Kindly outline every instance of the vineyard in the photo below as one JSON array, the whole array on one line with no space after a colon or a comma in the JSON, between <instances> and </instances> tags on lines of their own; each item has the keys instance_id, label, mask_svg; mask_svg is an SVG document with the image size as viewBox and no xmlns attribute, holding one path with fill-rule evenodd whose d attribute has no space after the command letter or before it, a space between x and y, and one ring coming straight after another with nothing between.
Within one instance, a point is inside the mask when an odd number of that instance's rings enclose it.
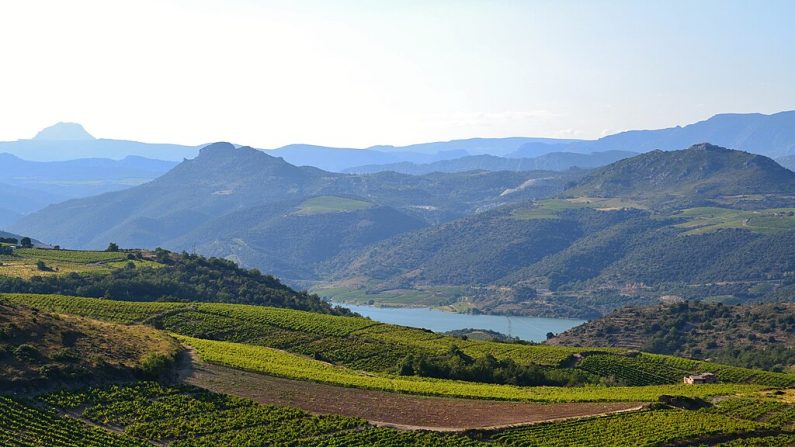
<instances>
[{"instance_id":1,"label":"vineyard","mask_svg":"<svg viewBox=\"0 0 795 447\"><path fill-rule=\"evenodd\" d=\"M376 372L394 371L396 364L408 355L423 353L434 355L443 354L454 344L471 356L490 354L498 358L508 358L520 363L557 366L569 360L583 349L542 345L530 345L464 340L419 329L389 325L362 318L333 316L287 309L234 304L200 303L194 304L120 301L52 295L20 294L2 294L6 300L51 311L67 313L119 323L147 322L169 331L193 337L255 344L320 358L326 361ZM622 351L605 349L604 352Z\"/></svg>"},{"instance_id":2,"label":"vineyard","mask_svg":"<svg viewBox=\"0 0 795 447\"><path fill-rule=\"evenodd\" d=\"M45 411L25 405L8 397L0 396L0 444L5 446L30 447L144 447L152 445L147 442L124 435L116 435L101 429L95 428L70 418L58 416L54 411Z\"/></svg>"},{"instance_id":3,"label":"vineyard","mask_svg":"<svg viewBox=\"0 0 795 447\"><path fill-rule=\"evenodd\" d=\"M510 359L519 364L536 364L548 368L575 367L599 377L613 379L620 384L630 386L679 384L683 376L698 372L716 372L723 383L754 384L779 387L795 384L795 375L747 369L681 358L643 353L629 357L626 351L606 348L596 350L585 348L518 344L465 340L423 330L380 323L365 318L334 316L288 309L236 304L136 302L49 295L19 294L3 294L4 299L51 311L122 323L144 322L173 333L195 338L242 343L281 350L353 369L377 373L395 374L401 361L409 355L443 355L454 345L472 357L492 356L498 359ZM580 354L583 360L574 363L574 356Z\"/></svg>"},{"instance_id":4,"label":"vineyard","mask_svg":"<svg viewBox=\"0 0 795 447\"><path fill-rule=\"evenodd\" d=\"M68 314L116 323L128 324L142 321L149 317L166 311L190 306L184 303L135 302L131 302L89 298L85 298L57 295L29 294L0 294L0 298L6 301L52 312Z\"/></svg>"},{"instance_id":5,"label":"vineyard","mask_svg":"<svg viewBox=\"0 0 795 447\"><path fill-rule=\"evenodd\" d=\"M640 446L681 445L697 445L708 446L717 445L726 447L753 446L781 447L795 445L795 405L776 393L765 395L755 394L720 400L715 406L693 411L669 409L622 414L557 423L546 423L494 433L491 438L501 444L512 446L609 446L625 445Z\"/></svg>"},{"instance_id":6,"label":"vineyard","mask_svg":"<svg viewBox=\"0 0 795 447\"><path fill-rule=\"evenodd\" d=\"M557 447L628 446L654 446L669 445L679 440L705 438L717 434L732 436L751 434L755 432L764 433L770 429L769 425L697 411L675 410L662 410L619 415L564 422L539 424L525 428L515 429L496 434L493 438L501 444L514 447L534 446Z\"/></svg>"},{"instance_id":7,"label":"vineyard","mask_svg":"<svg viewBox=\"0 0 795 447\"><path fill-rule=\"evenodd\" d=\"M376 374L368 374L274 349L258 346L177 336L179 340L195 349L203 360L236 368L287 378L320 382L343 386L418 394L456 397L547 402L644 401L656 401L660 395L667 394L704 398L721 395L753 392L762 388L755 385L720 384L699 386L667 385L636 387L609 387L595 386L573 387L521 387L506 385L497 385L437 379Z\"/></svg>"},{"instance_id":8,"label":"vineyard","mask_svg":"<svg viewBox=\"0 0 795 447\"><path fill-rule=\"evenodd\" d=\"M120 427L124 434L112 434L47 409L39 409L8 398L0 398L0 438L4 445L25 446L98 446L139 447L153 442L177 447L244 446L254 445L347 447L352 446L508 447L529 446L593 446L597 447L685 445L722 446L789 446L795 438L795 433L772 423L748 420L734 416L729 409L741 408L755 399L743 398L743 405L733 402L724 408L716 407L692 411L670 408L546 423L495 431L476 431L459 434L444 434L428 432L410 432L372 426L362 419L339 416L314 416L298 409L257 404L249 400L213 393L190 386L165 386L150 382L140 382L134 385L51 392L37 397L37 404L59 410L91 422L101 427Z\"/></svg>"},{"instance_id":9,"label":"vineyard","mask_svg":"<svg viewBox=\"0 0 795 447\"><path fill-rule=\"evenodd\" d=\"M190 386L167 386L152 382L46 393L31 401L0 397L0 445L20 446L121 446L168 445L174 447L246 446L437 446L441 447L584 446L662 446L666 445L789 446L795 438L795 408L789 391L780 389L794 384L793 375L752 370L680 358L610 349L574 348L465 340L423 330L378 323L365 318L334 316L273 307L211 303L137 302L53 295L2 294L0 300L32 307L38 321L45 321L42 310L125 324L144 324L167 331L207 362L272 376L344 387L431 396L546 403L569 402L657 402L662 394L706 400L703 409L689 411L657 403L640 411L543 423L499 430L446 434L375 427L359 417L334 415L316 416L296 408L267 405ZM408 355L446 353L454 344L469 356L489 355L525 364L534 363L548 369L576 368L594 376L614 379L620 386L591 385L562 387L505 385L397 375L394 367ZM681 384L682 375L709 370L720 376L720 384L690 386ZM121 326L130 329L153 329L142 326ZM100 427L122 430L117 434Z\"/></svg>"},{"instance_id":10,"label":"vineyard","mask_svg":"<svg viewBox=\"0 0 795 447\"><path fill-rule=\"evenodd\" d=\"M175 447L202 447L259 445L280 446L299 446L316 445L339 446L364 445L401 445L467 447L481 444L463 436L447 436L425 433L400 432L391 429L371 427L362 419L338 416L314 416L300 410L291 408L260 405L248 400L212 393L193 387L166 387L153 383L144 382L132 386L96 388L73 392L61 391L40 396L39 401L104 426L122 427L128 436L159 443L166 442ZM140 443L131 445L152 445Z\"/></svg>"},{"instance_id":11,"label":"vineyard","mask_svg":"<svg viewBox=\"0 0 795 447\"><path fill-rule=\"evenodd\" d=\"M127 253L119 252L93 251L59 250L32 248L20 248L14 252L16 256L26 258L39 259L47 261L58 261L84 264L106 262L121 261L127 259Z\"/></svg>"},{"instance_id":12,"label":"vineyard","mask_svg":"<svg viewBox=\"0 0 795 447\"><path fill-rule=\"evenodd\" d=\"M9 255L0 255L0 275L24 278L30 278L34 276L41 276L74 273L107 272L121 268L131 263L138 267L158 267L162 265L148 260L134 259L128 259L128 254L123 252L60 250L36 248L19 248Z\"/></svg>"}]
</instances>

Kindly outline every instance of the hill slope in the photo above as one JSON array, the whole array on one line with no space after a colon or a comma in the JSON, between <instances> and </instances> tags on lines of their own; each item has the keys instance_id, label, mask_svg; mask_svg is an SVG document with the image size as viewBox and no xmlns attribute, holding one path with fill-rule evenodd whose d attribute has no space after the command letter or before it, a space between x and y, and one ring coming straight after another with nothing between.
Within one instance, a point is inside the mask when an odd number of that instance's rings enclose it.
<instances>
[{"instance_id":1,"label":"hill slope","mask_svg":"<svg viewBox=\"0 0 795 447\"><path fill-rule=\"evenodd\" d=\"M447 290L449 303L458 299L481 310L592 318L627 303L651 303L670 293L695 299L716 296L729 301L744 301L754 298L779 299L775 289L791 284L795 263L795 218L791 212L795 202L789 195L795 185L795 175L765 157L704 145L681 151L653 152L614 163L576 182L560 198L510 206L398 237L336 258L325 265L331 286L357 287L369 292L409 288Z\"/></svg>"},{"instance_id":2,"label":"hill slope","mask_svg":"<svg viewBox=\"0 0 795 447\"><path fill-rule=\"evenodd\" d=\"M124 326L73 317L61 316L40 312L36 309L9 303L0 298L0 389L15 389L48 386L64 383L76 384L114 379L128 380L144 372L147 357L154 355L173 360L181 348L177 342L165 334L143 326ZM163 371L146 371L151 374Z\"/></svg>"},{"instance_id":3,"label":"hill slope","mask_svg":"<svg viewBox=\"0 0 795 447\"><path fill-rule=\"evenodd\" d=\"M346 309L335 308L313 295L293 290L272 276L263 274L256 270L242 269L232 261L187 254L178 254L159 249L153 251L131 250L122 252L57 250L33 248L29 249L17 249L11 254L0 255L0 292L42 293L80 295L97 298L102 297L120 300L226 302L275 306L332 314L349 314ZM41 261L44 267L36 266Z\"/></svg>"},{"instance_id":4,"label":"hill slope","mask_svg":"<svg viewBox=\"0 0 795 447\"><path fill-rule=\"evenodd\" d=\"M633 307L622 308L609 315L576 327L547 341L549 345L618 347L704 359L741 366L780 370L795 366L795 303L760 304L736 306L714 304L681 302L673 304L637 308Z\"/></svg>"},{"instance_id":5,"label":"hill slope","mask_svg":"<svg viewBox=\"0 0 795 447\"><path fill-rule=\"evenodd\" d=\"M565 194L570 197L580 196L642 198L676 196L690 200L708 197L757 194L787 194L795 191L795 174L766 157L723 148L704 142L681 151L654 151L614 163L587 176L574 187L567 190Z\"/></svg>"},{"instance_id":6,"label":"hill slope","mask_svg":"<svg viewBox=\"0 0 795 447\"><path fill-rule=\"evenodd\" d=\"M654 150L677 150L706 141L721 146L738 149L775 158L795 153L795 111L786 111L769 115L756 113L744 114L718 114L706 120L684 126L653 130L634 130L607 136L594 141L584 141L552 146L541 143L528 143L509 156L520 157L533 157L545 152L564 151L585 153L598 151L617 150L626 150L642 152Z\"/></svg>"},{"instance_id":7,"label":"hill slope","mask_svg":"<svg viewBox=\"0 0 795 447\"><path fill-rule=\"evenodd\" d=\"M565 182L579 173L519 172L483 172L413 176L386 173L364 176L336 174L309 167L298 167L254 149L236 147L225 142L204 147L197 158L185 161L164 175L148 183L126 190L52 206L22 220L13 227L48 241L56 241L65 247L104 248L111 240L125 246L148 247L162 246L182 250L195 250L222 257L231 256L245 263L289 279L311 279L315 264L344 250L353 249L437 222L450 220L480 209L558 193ZM323 213L301 211L312 200L330 203L321 206ZM350 208L339 204L363 202L366 206Z\"/></svg>"},{"instance_id":8,"label":"hill slope","mask_svg":"<svg viewBox=\"0 0 795 447\"><path fill-rule=\"evenodd\" d=\"M555 152L532 158L507 158L490 155L482 155L470 156L422 164L407 162L388 164L376 164L360 166L344 170L350 173L373 173L387 171L416 175L420 175L435 172L460 172L478 170L501 171L527 171L540 170L561 171L573 168L596 168L637 154L627 151L610 151L601 153L583 154Z\"/></svg>"},{"instance_id":9,"label":"hill slope","mask_svg":"<svg viewBox=\"0 0 795 447\"><path fill-rule=\"evenodd\" d=\"M118 160L95 158L45 162L24 160L10 154L0 154L0 165L4 168L0 173L0 202L3 208L20 217L49 205L73 198L85 197L128 188L156 178L175 166L175 162L131 156ZM10 219L6 219L7 224L11 224ZM0 225L4 225L1 217Z\"/></svg>"}]
</instances>

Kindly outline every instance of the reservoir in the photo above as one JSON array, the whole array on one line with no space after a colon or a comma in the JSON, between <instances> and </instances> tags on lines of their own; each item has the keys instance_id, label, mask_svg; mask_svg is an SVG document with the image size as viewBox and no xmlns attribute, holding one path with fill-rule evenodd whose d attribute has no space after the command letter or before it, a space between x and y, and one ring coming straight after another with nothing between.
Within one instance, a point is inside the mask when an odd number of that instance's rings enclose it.
<instances>
[{"instance_id":1,"label":"reservoir","mask_svg":"<svg viewBox=\"0 0 795 447\"><path fill-rule=\"evenodd\" d=\"M427 329L437 332L444 332L468 328L492 330L528 341L540 342L545 340L547 332L559 333L586 322L587 320L566 319L514 316L480 315L455 313L426 308L380 307L362 305L332 303L344 307L379 322Z\"/></svg>"}]
</instances>

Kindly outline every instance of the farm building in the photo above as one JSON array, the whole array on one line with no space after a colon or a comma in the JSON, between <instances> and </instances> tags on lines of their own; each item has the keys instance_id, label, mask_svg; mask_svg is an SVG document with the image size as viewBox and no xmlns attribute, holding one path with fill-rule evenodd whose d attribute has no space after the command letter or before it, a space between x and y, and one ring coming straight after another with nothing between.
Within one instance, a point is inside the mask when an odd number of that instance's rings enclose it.
<instances>
[{"instance_id":1,"label":"farm building","mask_svg":"<svg viewBox=\"0 0 795 447\"><path fill-rule=\"evenodd\" d=\"M693 384L716 383L717 381L717 377L715 374L707 372L702 374L685 376L683 380L685 384Z\"/></svg>"}]
</instances>

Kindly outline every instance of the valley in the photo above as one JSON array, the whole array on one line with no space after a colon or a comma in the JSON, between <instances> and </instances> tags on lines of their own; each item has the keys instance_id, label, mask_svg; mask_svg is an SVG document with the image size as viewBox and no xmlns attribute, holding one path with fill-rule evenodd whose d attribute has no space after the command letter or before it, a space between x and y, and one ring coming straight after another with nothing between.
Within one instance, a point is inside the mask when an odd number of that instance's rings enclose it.
<instances>
[{"instance_id":1,"label":"valley","mask_svg":"<svg viewBox=\"0 0 795 447\"><path fill-rule=\"evenodd\" d=\"M123 445L241 445L252 439L268 439L269 445L367 445L385 442L441 446L482 445L505 446L563 437L567 443L591 443L598 432L601 445L610 445L610 437L640 436L631 430L639 424L647 424L642 438L655 443L663 434L650 428L664 423L673 438L711 442L701 434L705 423L723 439L769 439L786 443L791 437L791 405L766 392L795 385L795 373L769 372L611 347L568 347L529 343L484 341L373 321L319 301L318 297L293 291L272 277L240 269L229 262L164 251L129 250L94 252L30 248L4 255L2 268L12 260L40 259L52 265L54 271L32 276L20 269L3 269L0 284L0 309L7 318L10 309L35 315L39 325L54 326L56 321L85 321L84 325L117 325L154 343L137 343L137 351L118 346L130 372L100 377L63 376L63 390L26 392L0 402L0 417L5 421L0 439L18 439L18 444L35 446L42 429L59 434L58 446L72 442ZM213 293L209 302L196 302L203 295L191 287L199 270L205 285L259 287L254 295ZM681 385L683 375L707 371L718 373L720 384ZM758 406L774 422L760 422L734 409L734 402ZM655 403L671 395L693 400L706 408L695 410ZM604 433L603 423L608 420L620 421L620 427ZM35 369L16 369L24 377L36 380ZM97 335L81 327L82 345ZM23 429L19 417L37 421L35 426ZM39 408L54 408L63 415L56 418ZM14 381L11 390L25 390L25 382ZM27 359L41 371L41 359ZM68 267L73 270L61 277L55 273ZM162 384L139 380L158 377ZM96 297L66 296L85 293ZM14 365L5 356L0 363Z\"/></svg>"},{"instance_id":2,"label":"valley","mask_svg":"<svg viewBox=\"0 0 795 447\"><path fill-rule=\"evenodd\" d=\"M794 2L652 0L392 1L155 1L0 1L2 60L0 123L0 447L795 447L795 72Z\"/></svg>"}]
</instances>

